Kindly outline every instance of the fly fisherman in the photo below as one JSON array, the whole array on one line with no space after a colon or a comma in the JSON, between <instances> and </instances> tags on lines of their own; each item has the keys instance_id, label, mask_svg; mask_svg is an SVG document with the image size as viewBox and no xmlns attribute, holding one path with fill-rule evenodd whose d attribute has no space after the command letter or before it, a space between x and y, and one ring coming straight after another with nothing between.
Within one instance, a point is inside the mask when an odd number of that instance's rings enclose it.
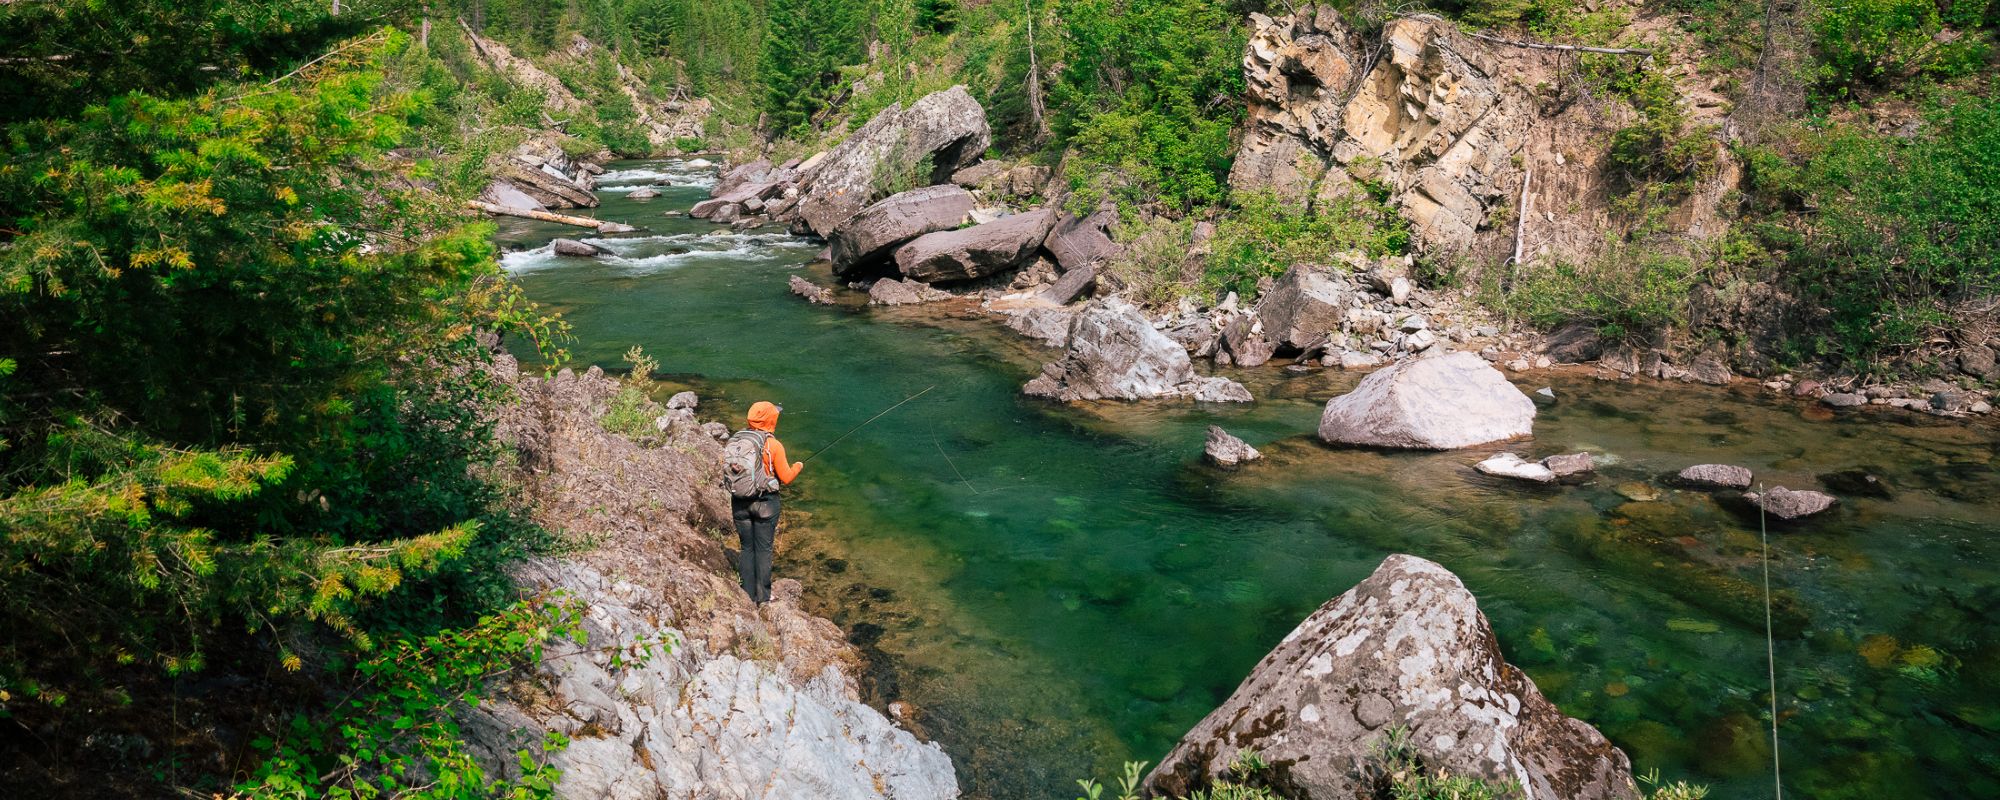
<instances>
[{"instance_id":1,"label":"fly fisherman","mask_svg":"<svg viewBox=\"0 0 2000 800\"><path fill-rule=\"evenodd\" d=\"M731 435L724 448L724 479L731 493L733 518L740 542L739 569L742 587L754 602L761 605L770 599L773 547L780 509L779 490L796 478L803 468L803 463L788 462L784 446L774 434L782 407L769 402L759 401L750 407L747 417L749 428Z\"/></svg>"}]
</instances>

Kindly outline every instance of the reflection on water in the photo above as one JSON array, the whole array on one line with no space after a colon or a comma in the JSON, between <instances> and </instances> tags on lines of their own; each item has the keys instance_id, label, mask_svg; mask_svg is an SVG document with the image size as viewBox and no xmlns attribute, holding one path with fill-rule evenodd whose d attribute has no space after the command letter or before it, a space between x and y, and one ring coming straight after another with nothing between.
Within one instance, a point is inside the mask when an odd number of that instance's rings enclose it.
<instances>
[{"instance_id":1,"label":"reflection on water","mask_svg":"<svg viewBox=\"0 0 2000 800\"><path fill-rule=\"evenodd\" d=\"M873 700L910 702L923 731L950 750L973 796L1049 798L1125 759L1157 760L1180 734L1220 702L1291 625L1398 551L1434 558L1459 574L1479 598L1506 651L1564 711L1595 723L1641 767L1712 784L1719 798L1766 797L1770 762L1757 519L1721 498L1663 488L1655 478L1695 462L1741 463L1771 485L1839 488L1843 503L1827 518L1770 532L1786 783L1807 797L2000 796L2000 487L1993 430L1898 413L1812 421L1793 403L1702 388L1559 379L1522 456L1589 450L1601 472L1588 486L1529 489L1471 472L1483 452L1412 454L1333 450L1310 441L1321 404L1355 379L1338 373L1242 372L1260 401L1249 408L1171 403L1061 407L1018 396L1047 353L985 320L922 310L811 307L788 294L785 281L817 248L756 232L706 246L714 225L662 215L703 197L700 186L668 187L649 202L608 196L599 214L649 228L605 243L617 255L590 261L524 252L508 258L532 298L564 311L576 328L578 361L614 365L636 343L703 394L703 417L733 420L751 400L769 397L787 405L781 434L801 454L928 385L938 388L814 460L800 484L780 543L779 572L805 578L810 600L882 664L868 676ZM1204 428L1219 423L1265 451L1268 459L1231 474L1198 465ZM509 220L500 239L528 251L563 229ZM639 164L615 174L674 171L671 165Z\"/></svg>"}]
</instances>

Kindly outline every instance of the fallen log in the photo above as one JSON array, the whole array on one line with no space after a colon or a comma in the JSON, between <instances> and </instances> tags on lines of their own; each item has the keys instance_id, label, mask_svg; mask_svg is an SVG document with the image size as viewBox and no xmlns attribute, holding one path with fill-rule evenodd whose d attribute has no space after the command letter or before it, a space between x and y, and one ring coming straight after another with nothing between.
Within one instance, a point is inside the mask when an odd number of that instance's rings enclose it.
<instances>
[{"instance_id":1,"label":"fallen log","mask_svg":"<svg viewBox=\"0 0 2000 800\"><path fill-rule=\"evenodd\" d=\"M596 229L602 228L608 224L617 225L608 221L536 210L506 206L475 200L468 200L467 207L496 214Z\"/></svg>"}]
</instances>

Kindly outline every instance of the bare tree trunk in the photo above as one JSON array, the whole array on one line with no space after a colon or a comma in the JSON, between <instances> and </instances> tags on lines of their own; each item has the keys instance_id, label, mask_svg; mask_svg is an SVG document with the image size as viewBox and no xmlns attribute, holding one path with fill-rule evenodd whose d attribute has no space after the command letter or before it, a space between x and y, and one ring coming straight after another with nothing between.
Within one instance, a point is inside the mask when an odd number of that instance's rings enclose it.
<instances>
[{"instance_id":1,"label":"bare tree trunk","mask_svg":"<svg viewBox=\"0 0 2000 800\"><path fill-rule=\"evenodd\" d=\"M1045 118L1046 111L1042 97L1042 90L1034 34L1034 13L1031 0L1023 0L1027 23L1027 41L1029 53L1030 67L1027 78L1027 89L1032 128L1035 132L1035 141L1039 142L1045 139L1049 133Z\"/></svg>"},{"instance_id":2,"label":"bare tree trunk","mask_svg":"<svg viewBox=\"0 0 2000 800\"><path fill-rule=\"evenodd\" d=\"M494 214L517 217L595 229L605 225L606 221L584 217L560 214L551 212L505 206L475 200L467 201L467 207Z\"/></svg>"},{"instance_id":3,"label":"bare tree trunk","mask_svg":"<svg viewBox=\"0 0 2000 800\"><path fill-rule=\"evenodd\" d=\"M419 35L419 44L421 49L428 50L428 37L430 30L430 21L427 16L421 20Z\"/></svg>"}]
</instances>

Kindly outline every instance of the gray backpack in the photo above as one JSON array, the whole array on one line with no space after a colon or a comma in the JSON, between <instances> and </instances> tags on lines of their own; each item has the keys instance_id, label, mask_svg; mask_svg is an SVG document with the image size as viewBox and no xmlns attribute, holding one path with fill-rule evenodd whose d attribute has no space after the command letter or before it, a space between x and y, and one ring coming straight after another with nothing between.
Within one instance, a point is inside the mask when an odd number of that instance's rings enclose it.
<instances>
[{"instance_id":1,"label":"gray backpack","mask_svg":"<svg viewBox=\"0 0 2000 800\"><path fill-rule=\"evenodd\" d=\"M723 477L726 486L734 498L754 498L779 489L778 483L766 468L765 447L770 434L762 431L747 429L735 433L725 442L723 458Z\"/></svg>"}]
</instances>

